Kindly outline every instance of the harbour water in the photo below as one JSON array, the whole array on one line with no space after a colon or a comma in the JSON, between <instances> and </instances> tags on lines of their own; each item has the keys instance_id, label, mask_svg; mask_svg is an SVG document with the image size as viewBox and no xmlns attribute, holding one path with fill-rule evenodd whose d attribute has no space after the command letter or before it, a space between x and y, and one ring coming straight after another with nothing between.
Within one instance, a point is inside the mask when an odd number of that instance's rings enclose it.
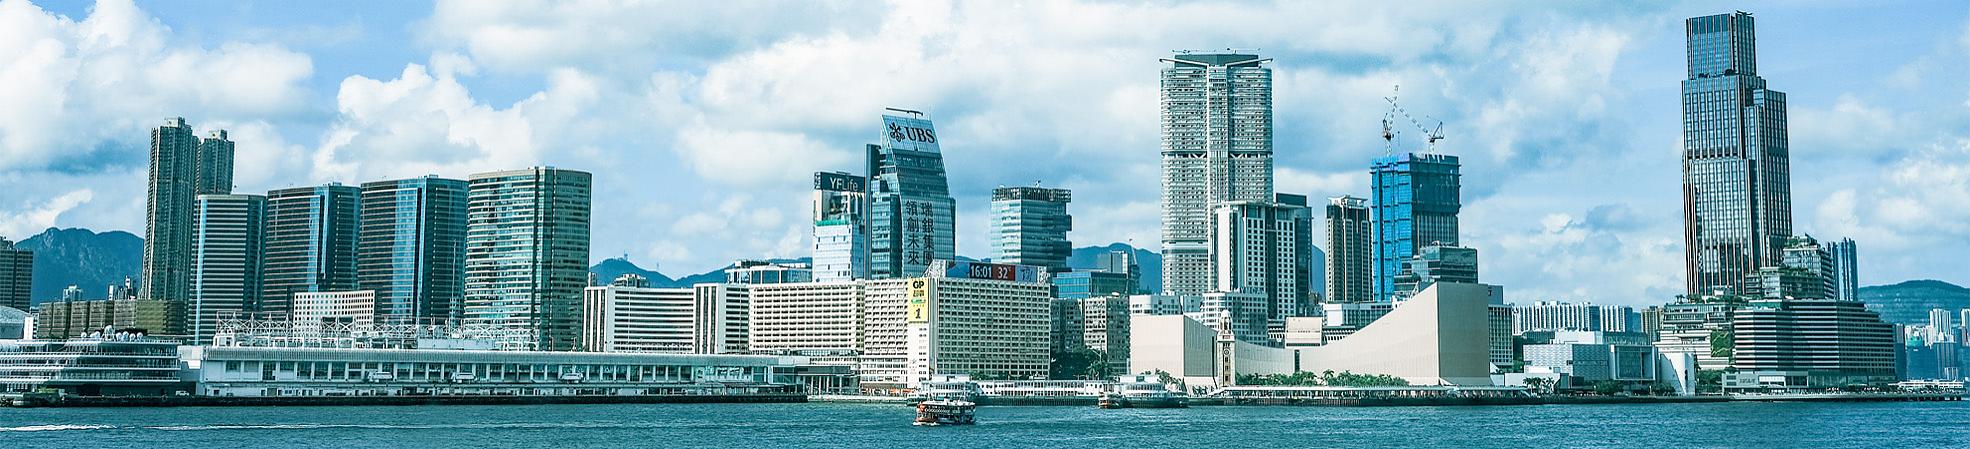
<instances>
[{"instance_id":1,"label":"harbour water","mask_svg":"<svg viewBox=\"0 0 1970 449\"><path fill-rule=\"evenodd\" d=\"M912 409L894 404L644 404L501 406L250 407L0 409L0 448L74 447L745 447L752 448L859 447L949 448L954 447L1539 447L1970 447L1970 402L1800 403L1739 403L1528 406L1347 408L1329 407L1212 407L1105 410L1088 407L987 407L980 410L977 426L911 427Z\"/></svg>"}]
</instances>

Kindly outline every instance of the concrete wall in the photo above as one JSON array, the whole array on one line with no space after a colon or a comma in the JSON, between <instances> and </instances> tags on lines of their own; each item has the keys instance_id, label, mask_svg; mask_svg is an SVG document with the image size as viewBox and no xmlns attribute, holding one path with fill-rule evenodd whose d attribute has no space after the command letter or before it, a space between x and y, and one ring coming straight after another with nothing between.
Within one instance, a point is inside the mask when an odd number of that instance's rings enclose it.
<instances>
[{"instance_id":1,"label":"concrete wall","mask_svg":"<svg viewBox=\"0 0 1970 449\"><path fill-rule=\"evenodd\" d=\"M1136 374L1161 370L1178 377L1199 377L1208 378L1213 376L1213 353L1215 334L1211 329L1183 315L1138 315L1130 317L1130 374Z\"/></svg>"},{"instance_id":2,"label":"concrete wall","mask_svg":"<svg viewBox=\"0 0 1970 449\"><path fill-rule=\"evenodd\" d=\"M1484 285L1438 282L1380 319L1345 338L1324 346L1301 349L1300 369L1306 371L1350 371L1363 374L1383 374L1401 377L1416 385L1490 385L1489 289Z\"/></svg>"}]
</instances>

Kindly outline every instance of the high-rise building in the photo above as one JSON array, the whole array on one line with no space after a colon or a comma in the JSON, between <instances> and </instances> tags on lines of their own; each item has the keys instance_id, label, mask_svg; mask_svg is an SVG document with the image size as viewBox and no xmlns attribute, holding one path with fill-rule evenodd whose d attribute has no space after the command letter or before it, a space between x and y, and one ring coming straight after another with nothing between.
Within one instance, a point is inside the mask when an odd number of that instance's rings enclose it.
<instances>
[{"instance_id":1,"label":"high-rise building","mask_svg":"<svg viewBox=\"0 0 1970 449\"><path fill-rule=\"evenodd\" d=\"M206 161L204 157L231 156L232 142L223 140L223 134L216 135L210 152L201 151L201 141L183 118L172 118L152 130L146 203L147 211L142 274L144 282L140 296L147 299L185 301L189 299L192 258L192 214L196 195L204 193L230 193L231 173L201 173L201 167L231 169L231 161ZM226 185L222 189L217 184L222 178Z\"/></svg>"},{"instance_id":2,"label":"high-rise building","mask_svg":"<svg viewBox=\"0 0 1970 449\"><path fill-rule=\"evenodd\" d=\"M1370 302L1375 300L1373 285L1373 248L1371 244L1373 225L1365 199L1349 196L1331 198L1326 208L1326 286L1327 302L1346 303Z\"/></svg>"},{"instance_id":3,"label":"high-rise building","mask_svg":"<svg viewBox=\"0 0 1970 449\"><path fill-rule=\"evenodd\" d=\"M1374 238L1374 294L1377 301L1391 301L1397 292L1394 284L1404 265L1425 246L1459 246L1458 214L1461 208L1461 179L1459 159L1455 156L1431 154L1404 153L1376 159L1372 164Z\"/></svg>"},{"instance_id":4,"label":"high-rise building","mask_svg":"<svg viewBox=\"0 0 1970 449\"><path fill-rule=\"evenodd\" d=\"M1055 290L1055 298L1074 299L1112 295L1127 295L1135 291L1134 278L1125 273L1089 270L1076 270L1068 272L1055 274L1052 279Z\"/></svg>"},{"instance_id":5,"label":"high-rise building","mask_svg":"<svg viewBox=\"0 0 1970 449\"><path fill-rule=\"evenodd\" d=\"M1405 263L1394 281L1394 298L1405 300L1420 292L1436 282L1450 282L1475 284L1479 282L1478 255L1476 249L1457 246L1428 245L1421 248Z\"/></svg>"},{"instance_id":6,"label":"high-rise building","mask_svg":"<svg viewBox=\"0 0 1970 449\"><path fill-rule=\"evenodd\" d=\"M268 193L265 222L265 247L263 289L257 311L272 317L288 318L292 311L293 294L304 292L346 291L358 289L356 255L360 188L332 183L326 185L273 190Z\"/></svg>"},{"instance_id":7,"label":"high-rise building","mask_svg":"<svg viewBox=\"0 0 1970 449\"><path fill-rule=\"evenodd\" d=\"M1052 335L1052 346L1054 352L1072 352L1086 350L1100 351L1106 358L1108 370L1103 376L1124 374L1128 367L1130 321L1129 300L1127 295L1111 295L1077 298L1060 298L1052 301L1053 326Z\"/></svg>"},{"instance_id":8,"label":"high-rise building","mask_svg":"<svg viewBox=\"0 0 1970 449\"><path fill-rule=\"evenodd\" d=\"M863 341L863 313L864 283L859 281L766 284L750 286L749 325L749 350L758 353L792 353L819 351L840 354L860 354Z\"/></svg>"},{"instance_id":9,"label":"high-rise building","mask_svg":"<svg viewBox=\"0 0 1970 449\"><path fill-rule=\"evenodd\" d=\"M1781 253L1781 267L1802 271L1816 281L1810 289L1810 293L1799 298L1826 299L1836 299L1839 293L1839 282L1836 262L1831 253L1815 239L1808 235L1790 238Z\"/></svg>"},{"instance_id":10,"label":"high-rise building","mask_svg":"<svg viewBox=\"0 0 1970 449\"><path fill-rule=\"evenodd\" d=\"M1857 251L1855 242L1849 238L1826 243L1825 248L1833 262L1833 277L1835 285L1836 299L1844 301L1858 301L1857 290L1858 286Z\"/></svg>"},{"instance_id":11,"label":"high-rise building","mask_svg":"<svg viewBox=\"0 0 1970 449\"><path fill-rule=\"evenodd\" d=\"M1289 316L1310 316L1312 304L1305 299L1311 294L1309 274L1306 265L1310 258L1307 234L1310 223L1303 197L1296 196L1301 203L1232 201L1220 203L1216 210L1212 253L1215 259L1216 279L1212 292L1229 292L1255 294L1262 298L1265 322L1281 321Z\"/></svg>"},{"instance_id":12,"label":"high-rise building","mask_svg":"<svg viewBox=\"0 0 1970 449\"><path fill-rule=\"evenodd\" d=\"M931 121L921 117L921 112L905 111L912 116L883 115L882 144L867 145L867 169L870 193L870 277L876 279L885 279L921 276L931 261L956 257L955 218L955 200L951 197L939 143Z\"/></svg>"},{"instance_id":13,"label":"high-rise building","mask_svg":"<svg viewBox=\"0 0 1970 449\"><path fill-rule=\"evenodd\" d=\"M518 345L537 350L573 350L579 345L582 300L588 271L591 217L592 175L586 172L548 167L474 174L469 179L467 212L464 322L469 325L485 325L529 332L534 335Z\"/></svg>"},{"instance_id":14,"label":"high-rise building","mask_svg":"<svg viewBox=\"0 0 1970 449\"><path fill-rule=\"evenodd\" d=\"M255 195L209 194L197 196L194 213L194 230L193 267L188 315L184 324L189 334L200 344L210 343L221 319L257 309L263 292L262 280L267 197Z\"/></svg>"},{"instance_id":15,"label":"high-rise building","mask_svg":"<svg viewBox=\"0 0 1970 449\"><path fill-rule=\"evenodd\" d=\"M413 323L421 321L453 322L463 318L467 181L427 176L418 178L364 183L361 188L361 213L356 259L358 288L375 292L376 320L385 323Z\"/></svg>"},{"instance_id":16,"label":"high-rise building","mask_svg":"<svg viewBox=\"0 0 1970 449\"><path fill-rule=\"evenodd\" d=\"M1930 331L1930 335L1926 336L1926 340L1930 342L1942 341L1946 339L1954 339L1956 324L1952 322L1952 315L1948 309L1936 308L1929 311L1929 319L1928 326Z\"/></svg>"},{"instance_id":17,"label":"high-rise building","mask_svg":"<svg viewBox=\"0 0 1970 449\"><path fill-rule=\"evenodd\" d=\"M222 194L231 194L233 186L235 151L235 143L229 140L227 130L215 130L198 142L197 166L193 188L195 195Z\"/></svg>"},{"instance_id":18,"label":"high-rise building","mask_svg":"<svg viewBox=\"0 0 1970 449\"><path fill-rule=\"evenodd\" d=\"M1734 371L1726 373L1725 389L1764 389L1772 382L1768 379L1784 379L1785 388L1823 388L1865 384L1885 384L1896 382L1898 351L1895 328L1859 302L1821 299L1772 299L1754 301L1734 314Z\"/></svg>"},{"instance_id":19,"label":"high-rise building","mask_svg":"<svg viewBox=\"0 0 1970 449\"><path fill-rule=\"evenodd\" d=\"M867 178L843 173L818 172L814 175L813 234L812 260L814 279L820 282L838 282L869 278L870 241L869 236L869 189Z\"/></svg>"},{"instance_id":20,"label":"high-rise building","mask_svg":"<svg viewBox=\"0 0 1970 449\"><path fill-rule=\"evenodd\" d=\"M1096 255L1093 271L1125 274L1129 280L1127 294L1134 294L1144 290L1140 287L1141 273L1136 254L1136 249L1131 246L1125 246L1122 250L1111 250L1105 253Z\"/></svg>"},{"instance_id":21,"label":"high-rise building","mask_svg":"<svg viewBox=\"0 0 1970 449\"><path fill-rule=\"evenodd\" d=\"M0 236L0 307L7 307L23 311L28 310L31 304L32 269L34 256L34 252L19 248L10 240Z\"/></svg>"},{"instance_id":22,"label":"high-rise building","mask_svg":"<svg viewBox=\"0 0 1970 449\"><path fill-rule=\"evenodd\" d=\"M1756 70L1754 21L1750 13L1738 12L1687 19L1686 28L1688 43L1688 78L1682 82L1683 163L1687 290L1692 295L1705 294L1719 288L1742 293L1748 275L1763 267L1780 265L1780 251L1792 233L1786 94L1768 89Z\"/></svg>"},{"instance_id":23,"label":"high-rise building","mask_svg":"<svg viewBox=\"0 0 1970 449\"><path fill-rule=\"evenodd\" d=\"M965 374L1019 378L1047 375L1050 362L1050 290L1044 269L1031 266L940 261L928 270L930 277L869 281L865 306L865 349L860 372L863 384L879 388L896 387L911 388L931 376L941 374Z\"/></svg>"},{"instance_id":24,"label":"high-rise building","mask_svg":"<svg viewBox=\"0 0 1970 449\"><path fill-rule=\"evenodd\" d=\"M1031 187L999 187L992 192L992 243L994 262L1040 266L1056 273L1068 270L1067 261L1073 249L1067 235L1072 229L1072 217L1068 214L1067 207L1072 195L1067 189Z\"/></svg>"},{"instance_id":25,"label":"high-rise building","mask_svg":"<svg viewBox=\"0 0 1970 449\"><path fill-rule=\"evenodd\" d=\"M1211 250L1213 214L1219 204L1234 201L1270 201L1274 198L1272 72L1265 65L1272 60L1249 54L1213 54L1183 52L1160 61L1170 64L1161 68L1161 113L1163 290L1177 295L1200 295L1215 288L1216 277Z\"/></svg>"}]
</instances>

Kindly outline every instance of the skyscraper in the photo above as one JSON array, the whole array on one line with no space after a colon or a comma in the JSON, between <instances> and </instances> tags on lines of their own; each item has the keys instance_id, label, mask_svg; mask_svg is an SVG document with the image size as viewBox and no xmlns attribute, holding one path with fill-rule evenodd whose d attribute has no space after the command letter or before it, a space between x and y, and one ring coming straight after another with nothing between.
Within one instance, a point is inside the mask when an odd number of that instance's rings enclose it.
<instances>
[{"instance_id":1,"label":"skyscraper","mask_svg":"<svg viewBox=\"0 0 1970 449\"><path fill-rule=\"evenodd\" d=\"M207 137L199 141L197 160L198 165L194 183L194 195L221 194L230 194L233 187L235 148L234 142L228 139L227 130L217 130L211 132Z\"/></svg>"},{"instance_id":2,"label":"skyscraper","mask_svg":"<svg viewBox=\"0 0 1970 449\"><path fill-rule=\"evenodd\" d=\"M1459 159L1454 156L1433 154L1403 153L1376 159L1372 166L1373 189L1374 251L1374 296L1377 301L1389 301L1395 292L1394 281L1406 262L1425 246L1459 246L1458 214L1461 208L1461 179Z\"/></svg>"},{"instance_id":3,"label":"skyscraper","mask_svg":"<svg viewBox=\"0 0 1970 449\"><path fill-rule=\"evenodd\" d=\"M1306 228L1304 197L1293 195L1298 204L1290 202L1257 202L1235 201L1221 203L1216 210L1215 235L1211 252L1215 258L1216 282L1212 292L1244 293L1257 295L1262 298L1263 320L1283 322L1285 317L1310 315L1312 304L1303 301L1310 291L1305 267L1308 257L1307 239L1303 238ZM1266 323L1252 323L1262 330Z\"/></svg>"},{"instance_id":4,"label":"skyscraper","mask_svg":"<svg viewBox=\"0 0 1970 449\"><path fill-rule=\"evenodd\" d=\"M1328 302L1343 303L1358 303L1374 301L1372 281L1373 246L1371 246L1373 225L1365 199L1349 196L1332 198L1326 208L1326 288Z\"/></svg>"},{"instance_id":5,"label":"skyscraper","mask_svg":"<svg viewBox=\"0 0 1970 449\"><path fill-rule=\"evenodd\" d=\"M190 303L185 307L188 314L184 327L197 344L210 344L220 320L225 316L255 310L261 298L265 223L267 197L255 195L209 194L198 196L195 204L193 264Z\"/></svg>"},{"instance_id":6,"label":"skyscraper","mask_svg":"<svg viewBox=\"0 0 1970 449\"><path fill-rule=\"evenodd\" d=\"M287 317L292 311L293 298L295 293L344 291L357 289L356 252L360 188L331 183L326 185L273 190L267 195L263 291L257 311L272 317Z\"/></svg>"},{"instance_id":7,"label":"skyscraper","mask_svg":"<svg viewBox=\"0 0 1970 449\"><path fill-rule=\"evenodd\" d=\"M144 238L143 284L141 298L182 301L188 299L191 264L191 228L193 203L198 187L200 162L199 140L183 118L172 118L152 130L148 180L146 228Z\"/></svg>"},{"instance_id":8,"label":"skyscraper","mask_svg":"<svg viewBox=\"0 0 1970 449\"><path fill-rule=\"evenodd\" d=\"M525 341L511 342L521 347L543 350L574 350L580 343L581 311L590 245L592 176L585 172L547 167L474 174L470 176L467 209L464 323L468 325L484 325L527 331L533 335Z\"/></svg>"},{"instance_id":9,"label":"skyscraper","mask_svg":"<svg viewBox=\"0 0 1970 449\"><path fill-rule=\"evenodd\" d=\"M34 252L17 248L14 242L0 236L0 307L7 307L27 312L31 304L31 296L32 271Z\"/></svg>"},{"instance_id":10,"label":"skyscraper","mask_svg":"<svg viewBox=\"0 0 1970 449\"><path fill-rule=\"evenodd\" d=\"M1754 19L1746 12L1690 18L1685 24L1688 43L1688 78L1682 82L1683 163L1687 290L1692 295L1706 294L1717 288L1743 292L1746 276L1762 267L1779 265L1780 250L1792 233L1786 94L1768 89L1756 69Z\"/></svg>"},{"instance_id":11,"label":"skyscraper","mask_svg":"<svg viewBox=\"0 0 1970 449\"><path fill-rule=\"evenodd\" d=\"M1176 294L1197 295L1213 290L1215 279L1210 251L1214 210L1219 204L1232 201L1269 201L1273 198L1272 71L1264 65L1272 60L1249 54L1207 54L1183 52L1160 61L1170 64L1161 70L1161 110L1163 290Z\"/></svg>"},{"instance_id":12,"label":"skyscraper","mask_svg":"<svg viewBox=\"0 0 1970 449\"><path fill-rule=\"evenodd\" d=\"M1477 249L1455 246L1429 245L1419 249L1417 253L1404 263L1402 270L1394 279L1395 297L1405 299L1412 297L1436 282L1447 282L1475 284L1479 283L1479 271Z\"/></svg>"},{"instance_id":13,"label":"skyscraper","mask_svg":"<svg viewBox=\"0 0 1970 449\"><path fill-rule=\"evenodd\" d=\"M1066 210L1071 198L1069 190L1037 187L999 187L993 191L992 204L993 216L992 227L994 262L1040 266L1052 272L1062 272L1068 270L1067 259L1071 254L1072 247L1067 235L1072 229L1072 218Z\"/></svg>"},{"instance_id":14,"label":"skyscraper","mask_svg":"<svg viewBox=\"0 0 1970 449\"><path fill-rule=\"evenodd\" d=\"M375 291L375 320L385 323L409 323L421 321L452 321L461 319L464 296L464 270L467 190L467 181L428 176L418 178L371 182L361 185L361 208L357 244L357 283L359 289Z\"/></svg>"},{"instance_id":15,"label":"skyscraper","mask_svg":"<svg viewBox=\"0 0 1970 449\"><path fill-rule=\"evenodd\" d=\"M930 261L955 258L955 201L950 195L940 147L931 121L921 118L921 112L902 111L912 116L883 115L882 144L867 145L867 169L871 199L870 222L871 245L870 276L875 279L885 279L921 276Z\"/></svg>"},{"instance_id":16,"label":"skyscraper","mask_svg":"<svg viewBox=\"0 0 1970 449\"><path fill-rule=\"evenodd\" d=\"M812 256L814 280L820 282L835 282L869 278L870 244L868 230L869 206L867 178L843 173L818 172L814 177L813 218L814 222Z\"/></svg>"},{"instance_id":17,"label":"skyscraper","mask_svg":"<svg viewBox=\"0 0 1970 449\"><path fill-rule=\"evenodd\" d=\"M1825 248L1833 262L1833 275L1836 293L1836 299L1844 301L1857 301L1858 274L1857 269L1857 250L1855 242L1849 238L1844 238L1838 241L1826 243Z\"/></svg>"}]
</instances>

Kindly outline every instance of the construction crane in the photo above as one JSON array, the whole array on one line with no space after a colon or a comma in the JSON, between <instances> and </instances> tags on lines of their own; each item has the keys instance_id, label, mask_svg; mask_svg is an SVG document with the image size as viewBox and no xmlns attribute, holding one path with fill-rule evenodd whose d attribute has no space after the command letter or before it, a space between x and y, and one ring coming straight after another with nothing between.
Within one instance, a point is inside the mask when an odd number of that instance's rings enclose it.
<instances>
[{"instance_id":1,"label":"construction crane","mask_svg":"<svg viewBox=\"0 0 1970 449\"><path fill-rule=\"evenodd\" d=\"M1385 141L1386 150L1391 154L1393 153L1393 141L1397 134L1392 129L1395 116L1399 115L1408 121L1425 136L1427 152L1435 152L1434 146L1436 142L1445 138L1442 131L1443 125L1442 121L1437 121L1434 128L1427 127L1408 113L1405 109L1399 105L1398 100L1400 85L1394 86L1394 94L1383 99L1389 104L1390 108L1382 120L1383 128L1382 134Z\"/></svg>"}]
</instances>

